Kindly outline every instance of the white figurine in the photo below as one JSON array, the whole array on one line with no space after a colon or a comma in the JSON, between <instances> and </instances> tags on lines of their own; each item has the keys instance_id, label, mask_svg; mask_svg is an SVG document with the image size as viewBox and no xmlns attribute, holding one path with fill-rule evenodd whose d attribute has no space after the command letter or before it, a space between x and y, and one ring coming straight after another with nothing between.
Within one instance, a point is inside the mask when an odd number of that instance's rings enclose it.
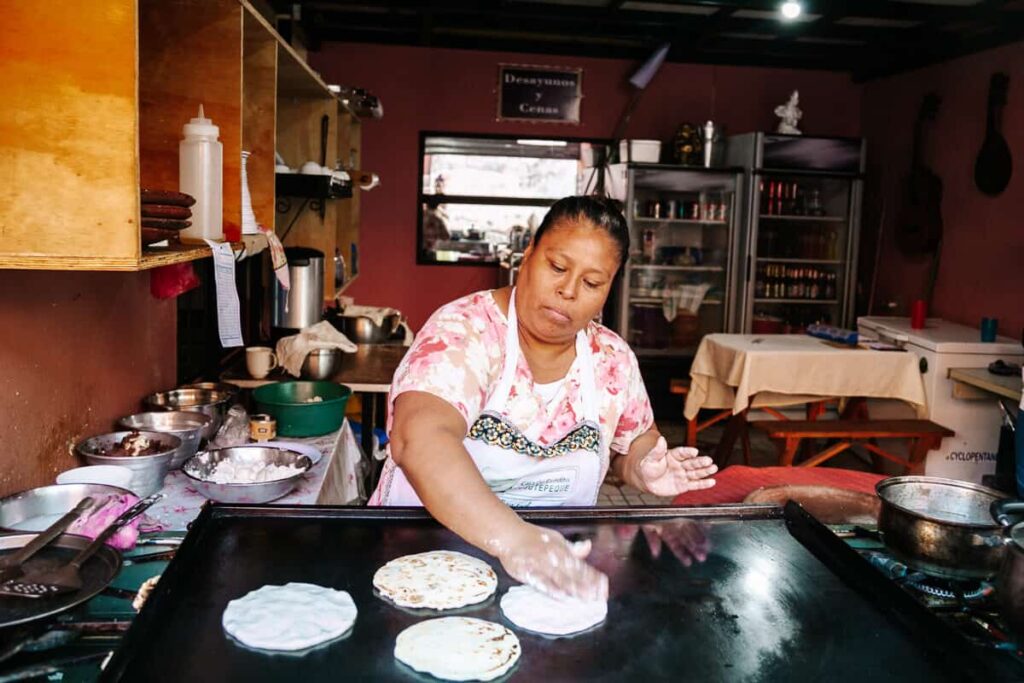
<instances>
[{"instance_id":1,"label":"white figurine","mask_svg":"<svg viewBox=\"0 0 1024 683\"><path fill-rule=\"evenodd\" d=\"M781 119L777 128L777 133L793 135L802 135L801 131L796 127L802 116L802 112L798 106L799 102L799 92L795 90L790 97L786 104L777 106L774 110L774 114Z\"/></svg>"}]
</instances>

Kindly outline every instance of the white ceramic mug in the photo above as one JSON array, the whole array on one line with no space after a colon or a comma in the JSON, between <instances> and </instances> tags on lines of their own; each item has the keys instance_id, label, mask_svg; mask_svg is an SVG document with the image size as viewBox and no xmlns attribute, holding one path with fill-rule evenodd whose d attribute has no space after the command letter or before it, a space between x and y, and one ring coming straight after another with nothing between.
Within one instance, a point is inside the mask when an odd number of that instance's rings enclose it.
<instances>
[{"instance_id":1,"label":"white ceramic mug","mask_svg":"<svg viewBox=\"0 0 1024 683\"><path fill-rule=\"evenodd\" d=\"M278 366L278 360L276 355L270 347L248 347L246 350L246 364L249 374L256 379L263 379L274 369Z\"/></svg>"}]
</instances>

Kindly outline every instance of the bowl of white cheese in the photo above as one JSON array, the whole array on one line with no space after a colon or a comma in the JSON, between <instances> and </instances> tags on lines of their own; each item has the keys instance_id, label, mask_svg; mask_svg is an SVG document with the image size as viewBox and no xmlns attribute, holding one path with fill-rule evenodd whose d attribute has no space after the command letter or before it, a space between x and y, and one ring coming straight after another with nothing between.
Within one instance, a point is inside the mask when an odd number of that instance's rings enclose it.
<instances>
[{"instance_id":1,"label":"bowl of white cheese","mask_svg":"<svg viewBox=\"0 0 1024 683\"><path fill-rule=\"evenodd\" d=\"M278 448L250 445L223 448L200 452L185 462L182 470L196 490L207 498L224 503L266 503L284 496L294 490L313 465L309 458L294 451Z\"/></svg>"}]
</instances>

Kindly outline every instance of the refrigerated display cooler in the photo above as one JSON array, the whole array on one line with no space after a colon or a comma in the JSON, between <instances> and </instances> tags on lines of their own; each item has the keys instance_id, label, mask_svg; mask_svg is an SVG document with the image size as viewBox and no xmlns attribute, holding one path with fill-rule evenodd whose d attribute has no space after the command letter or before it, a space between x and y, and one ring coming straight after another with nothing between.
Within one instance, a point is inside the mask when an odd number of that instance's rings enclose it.
<instances>
[{"instance_id":1,"label":"refrigerated display cooler","mask_svg":"<svg viewBox=\"0 0 1024 683\"><path fill-rule=\"evenodd\" d=\"M674 165L629 163L609 166L609 194L622 201L630 232L631 252L623 271L614 320L616 331L629 343L639 358L678 358L692 356L704 334L730 331L736 305L734 275L736 231L739 225L742 168L708 169Z\"/></svg>"},{"instance_id":2,"label":"refrigerated display cooler","mask_svg":"<svg viewBox=\"0 0 1024 683\"><path fill-rule=\"evenodd\" d=\"M856 321L860 338L873 339L898 346L918 357L927 400L926 418L955 432L955 436L943 439L941 447L928 453L924 474L982 483L982 476L995 473L1002 415L995 397L988 399L967 399L954 397L953 382L947 375L950 368L986 368L997 359L1020 365L1024 360L1024 348L1019 341L999 336L995 342L981 342L979 329L935 319L927 319L925 329L912 330L909 318L863 316ZM871 419L900 419L916 417L915 411L902 401L873 400L867 405Z\"/></svg>"},{"instance_id":3,"label":"refrigerated display cooler","mask_svg":"<svg viewBox=\"0 0 1024 683\"><path fill-rule=\"evenodd\" d=\"M809 324L821 324L848 327L852 322L864 160L864 143L859 139L751 133L725 139L725 164L744 167L745 193L737 259L741 271L738 283L742 304L735 309L735 328L742 332L763 334L803 332Z\"/></svg>"}]
</instances>

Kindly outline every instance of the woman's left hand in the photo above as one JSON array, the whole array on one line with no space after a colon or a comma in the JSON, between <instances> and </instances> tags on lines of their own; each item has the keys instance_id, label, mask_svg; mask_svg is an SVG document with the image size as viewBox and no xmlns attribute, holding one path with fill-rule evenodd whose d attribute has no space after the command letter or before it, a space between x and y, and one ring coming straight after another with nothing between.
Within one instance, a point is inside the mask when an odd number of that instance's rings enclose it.
<instances>
[{"instance_id":1,"label":"woman's left hand","mask_svg":"<svg viewBox=\"0 0 1024 683\"><path fill-rule=\"evenodd\" d=\"M633 475L639 487L655 495L667 497L694 490L705 489L715 486L715 480L708 478L719 470L710 457L699 455L697 448L687 447L668 448L666 440L660 435L655 446L635 464Z\"/></svg>"}]
</instances>

